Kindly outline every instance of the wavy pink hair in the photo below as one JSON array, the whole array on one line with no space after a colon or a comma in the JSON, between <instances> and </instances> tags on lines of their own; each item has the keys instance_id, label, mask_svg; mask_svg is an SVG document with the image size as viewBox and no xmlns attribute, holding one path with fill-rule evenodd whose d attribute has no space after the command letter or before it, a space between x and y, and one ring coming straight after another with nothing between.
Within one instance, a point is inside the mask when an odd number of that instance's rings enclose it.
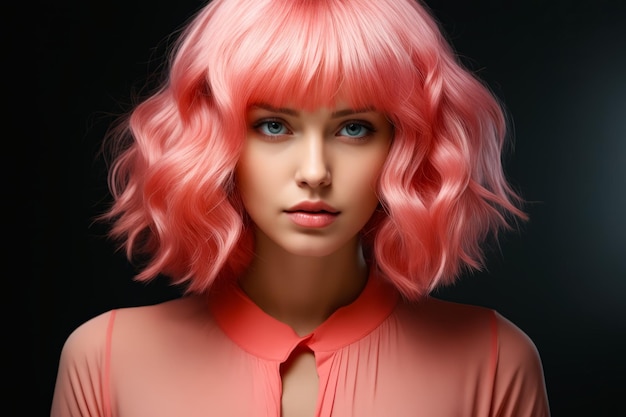
<instances>
[{"instance_id":1,"label":"wavy pink hair","mask_svg":"<svg viewBox=\"0 0 626 417\"><path fill-rule=\"evenodd\" d=\"M426 8L413 0L214 0L198 12L184 29L172 52L167 80L155 93L137 105L111 137L118 148L131 139L114 157L109 184L115 201L102 218L114 221L110 234L121 241L129 258L142 257L145 262L136 279L149 280L162 273L191 292L207 292L216 280L232 279L244 270L251 258L254 246L251 231L234 183L233 173L246 132L245 114L249 104L261 102L279 107L287 104L307 109L333 104L340 92L356 107L371 106L388 115L394 126L393 142L377 186L382 206L362 232L364 248L372 268L377 268L408 298L416 299L438 286L452 282L464 269L482 268L484 255L481 246L488 236L510 227L512 220L527 217L519 208L521 200L505 180L501 160L507 122L500 104L485 86L458 62L452 49Z\"/></svg>"}]
</instances>

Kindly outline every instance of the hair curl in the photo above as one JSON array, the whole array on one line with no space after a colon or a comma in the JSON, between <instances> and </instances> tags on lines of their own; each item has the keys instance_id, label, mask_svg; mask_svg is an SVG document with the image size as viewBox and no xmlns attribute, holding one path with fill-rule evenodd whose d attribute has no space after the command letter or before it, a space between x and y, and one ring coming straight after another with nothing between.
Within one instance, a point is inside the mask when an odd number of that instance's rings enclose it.
<instances>
[{"instance_id":1,"label":"hair curl","mask_svg":"<svg viewBox=\"0 0 626 417\"><path fill-rule=\"evenodd\" d=\"M261 102L280 107L286 103L308 109L332 104L341 91L355 107L372 106L385 113L394 125L394 139L377 185L382 209L375 214L361 234L371 268L378 268L408 299L425 295L437 286L453 282L463 269L481 268L484 256L481 246L487 236L511 227L511 220L527 217L519 208L521 200L505 179L501 159L507 129L504 109L487 87L460 63L427 8L412 0L214 0L198 11L173 45L166 79L157 91L138 104L111 137L117 147L129 139L131 143L115 153L108 179L114 202L102 218L113 221L111 236L120 241L128 257L143 256L146 261L136 279L149 280L160 274L168 275L174 283L187 285L187 292L207 292L216 280L233 279L245 269L253 254L253 237L232 176L246 131L245 113L250 104Z\"/></svg>"}]
</instances>

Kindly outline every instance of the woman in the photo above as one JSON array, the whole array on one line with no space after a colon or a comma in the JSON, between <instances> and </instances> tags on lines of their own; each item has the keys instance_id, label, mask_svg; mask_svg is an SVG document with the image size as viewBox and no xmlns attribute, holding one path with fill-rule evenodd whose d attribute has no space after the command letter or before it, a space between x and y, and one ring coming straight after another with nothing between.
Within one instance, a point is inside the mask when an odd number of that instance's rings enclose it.
<instances>
[{"instance_id":1,"label":"woman","mask_svg":"<svg viewBox=\"0 0 626 417\"><path fill-rule=\"evenodd\" d=\"M164 84L131 112L111 137L115 156L109 178L114 202L102 218L112 221L111 235L120 241L130 258L143 260L139 281L163 274L186 288L187 296L152 306L118 309L97 316L74 331L62 350L51 416L485 416L549 416L540 359L532 342L519 328L491 309L440 301L429 295L435 288L452 282L463 270L481 267L483 241L524 218L519 198L507 183L500 163L506 124L502 109L489 90L456 60L451 48L424 6L411 0L214 0L201 9L178 38Z\"/></svg>"}]
</instances>

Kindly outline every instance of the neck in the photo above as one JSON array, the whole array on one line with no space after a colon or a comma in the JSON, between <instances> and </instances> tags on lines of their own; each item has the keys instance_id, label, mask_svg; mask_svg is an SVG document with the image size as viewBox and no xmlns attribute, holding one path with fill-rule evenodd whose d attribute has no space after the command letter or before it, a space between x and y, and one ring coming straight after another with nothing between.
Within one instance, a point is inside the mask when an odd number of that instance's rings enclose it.
<instances>
[{"instance_id":1,"label":"neck","mask_svg":"<svg viewBox=\"0 0 626 417\"><path fill-rule=\"evenodd\" d=\"M241 287L251 299L255 303L268 314L292 327L296 333L302 336L311 332L329 317L337 309L354 301L362 291L367 280L368 273L359 242L355 240L331 255L320 257L299 256L291 254L279 249L265 250L257 248L256 256L240 281Z\"/></svg>"}]
</instances>

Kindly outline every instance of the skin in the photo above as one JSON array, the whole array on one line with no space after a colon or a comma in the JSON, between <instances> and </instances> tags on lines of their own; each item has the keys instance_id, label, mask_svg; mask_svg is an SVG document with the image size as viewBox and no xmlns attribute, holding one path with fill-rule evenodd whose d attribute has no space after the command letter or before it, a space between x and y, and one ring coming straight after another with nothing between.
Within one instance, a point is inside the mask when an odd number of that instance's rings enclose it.
<instances>
[{"instance_id":1,"label":"skin","mask_svg":"<svg viewBox=\"0 0 626 417\"><path fill-rule=\"evenodd\" d=\"M370 109L353 109L339 101L335 108L321 108L310 112L292 107L276 108L262 104L251 106L247 112L248 133L236 171L237 184L246 209L254 224L256 256L240 282L241 287L255 303L267 313L290 326L300 335L308 334L331 315L336 309L353 301L364 287L368 273L359 242L359 233L378 206L375 185L389 150L393 129L384 114ZM286 211L302 201L321 201L333 207L338 213L331 224L324 227L304 227L295 223Z\"/></svg>"},{"instance_id":2,"label":"skin","mask_svg":"<svg viewBox=\"0 0 626 417\"><path fill-rule=\"evenodd\" d=\"M342 104L333 109L322 108L309 112L291 107L277 109L261 104L250 107L247 114L248 133L236 171L237 184L245 207L254 224L255 244L255 257L240 281L241 287L256 304L268 314L289 325L301 336L310 333L340 307L356 299L366 283L368 273L359 242L359 233L378 206L375 184L387 156L392 137L392 127L383 114L366 109L354 109ZM314 415L319 385L315 357L311 351L297 349L281 367L282 383L282 417ZM331 223L312 227L298 223L289 213L294 206L305 201L326 203L335 214Z\"/></svg>"}]
</instances>

